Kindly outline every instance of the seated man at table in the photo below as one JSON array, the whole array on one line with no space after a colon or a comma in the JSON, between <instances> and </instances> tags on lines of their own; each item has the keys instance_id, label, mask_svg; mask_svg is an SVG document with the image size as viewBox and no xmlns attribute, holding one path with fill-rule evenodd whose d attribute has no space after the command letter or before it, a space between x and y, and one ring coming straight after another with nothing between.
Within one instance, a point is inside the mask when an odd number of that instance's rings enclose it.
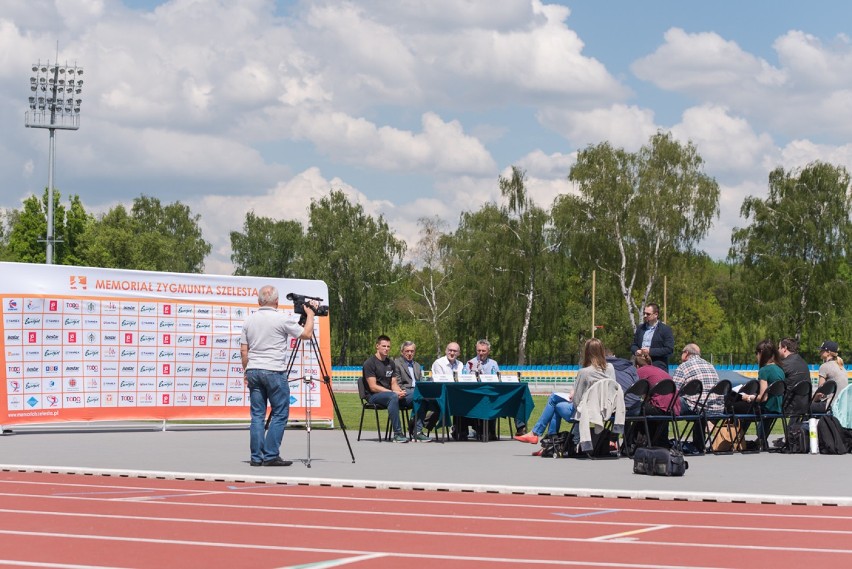
<instances>
[{"instance_id":1,"label":"seated man at table","mask_svg":"<svg viewBox=\"0 0 852 569\"><path fill-rule=\"evenodd\" d=\"M472 373L477 375L478 378L480 374L499 375L500 371L499 366L495 360L490 358L491 348L491 343L486 339L479 339L476 344L476 356L468 361L463 373L467 374ZM526 433L525 424L521 423L516 425L516 435L522 435ZM478 438L481 438L481 426L478 421L473 425L476 430ZM496 434L494 431L494 426L492 423L489 434L490 438L496 438Z\"/></svg>"},{"instance_id":2,"label":"seated man at table","mask_svg":"<svg viewBox=\"0 0 852 569\"><path fill-rule=\"evenodd\" d=\"M460 347L458 343L454 342L449 342L446 347L445 352L446 355L434 361L432 365L431 372L432 378L436 375L444 375L451 377L455 380L462 374L465 367L458 359L460 352ZM453 422L453 427L451 435L454 440L468 440L468 430L469 420L458 417L454 417Z\"/></svg>"},{"instance_id":3,"label":"seated man at table","mask_svg":"<svg viewBox=\"0 0 852 569\"><path fill-rule=\"evenodd\" d=\"M409 399L413 397L414 388L417 382L423 381L421 364L415 361L416 345L413 341L404 341L400 350L400 356L394 359L394 363L399 386L406 392L406 398ZM437 423L440 410L436 402L430 400L418 414L412 427L412 440L426 442L430 440L423 432L424 427L428 432L432 430Z\"/></svg>"},{"instance_id":4,"label":"seated man at table","mask_svg":"<svg viewBox=\"0 0 852 569\"><path fill-rule=\"evenodd\" d=\"M409 395L399 386L396 369L393 362L389 357L391 342L389 336L381 335L377 338L376 347L376 353L363 363L363 376L370 403L382 405L387 409L389 419L394 432L393 442L402 443L407 443L409 439L403 432L400 419L400 408L412 408L413 397Z\"/></svg>"}]
</instances>

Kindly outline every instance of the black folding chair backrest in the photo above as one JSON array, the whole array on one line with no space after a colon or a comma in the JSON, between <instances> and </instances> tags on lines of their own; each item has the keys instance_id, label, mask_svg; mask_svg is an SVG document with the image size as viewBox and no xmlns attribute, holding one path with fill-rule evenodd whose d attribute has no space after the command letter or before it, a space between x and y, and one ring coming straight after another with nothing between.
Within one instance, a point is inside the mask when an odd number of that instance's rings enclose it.
<instances>
[{"instance_id":1,"label":"black folding chair backrest","mask_svg":"<svg viewBox=\"0 0 852 569\"><path fill-rule=\"evenodd\" d=\"M787 387L785 382L781 380L772 383L769 386L766 393L768 402L772 397L780 397L780 401L784 401L785 396Z\"/></svg>"},{"instance_id":2,"label":"black folding chair backrest","mask_svg":"<svg viewBox=\"0 0 852 569\"><path fill-rule=\"evenodd\" d=\"M645 379L639 379L632 385L628 389L625 393L625 398L629 395L634 395L639 398L640 401L643 402L647 399L648 393L650 389L650 383Z\"/></svg>"},{"instance_id":3,"label":"black folding chair backrest","mask_svg":"<svg viewBox=\"0 0 852 569\"><path fill-rule=\"evenodd\" d=\"M744 395L755 396L759 394L760 389L759 380L755 379L751 379L741 386L737 393L740 395ZM749 410L745 413L738 413L741 415L752 414L757 405L756 400L749 406ZM733 398L729 398L731 401L733 404Z\"/></svg>"},{"instance_id":4,"label":"black folding chair backrest","mask_svg":"<svg viewBox=\"0 0 852 569\"><path fill-rule=\"evenodd\" d=\"M837 390L837 385L835 381L831 380L827 380L814 392L811 403L814 403L820 401L826 401L825 413L827 414L830 410Z\"/></svg>"},{"instance_id":5,"label":"black folding chair backrest","mask_svg":"<svg viewBox=\"0 0 852 569\"><path fill-rule=\"evenodd\" d=\"M357 382L358 386L358 390L359 396L363 401L367 401L368 395L366 385L366 380L362 375Z\"/></svg>"},{"instance_id":6,"label":"black folding chair backrest","mask_svg":"<svg viewBox=\"0 0 852 569\"><path fill-rule=\"evenodd\" d=\"M793 388L787 390L784 403L782 410L788 418L793 417L806 416L809 412L809 408L812 397L811 396L812 385L810 380L801 380L793 386Z\"/></svg>"},{"instance_id":7,"label":"black folding chair backrest","mask_svg":"<svg viewBox=\"0 0 852 569\"><path fill-rule=\"evenodd\" d=\"M695 411L696 413L700 412L701 402L701 397L703 390L703 384L701 380L697 379L693 379L683 385L678 392L676 397L689 399L694 398L696 410Z\"/></svg>"},{"instance_id":8,"label":"black folding chair backrest","mask_svg":"<svg viewBox=\"0 0 852 569\"><path fill-rule=\"evenodd\" d=\"M676 391L676 385L672 379L663 379L649 389L648 400L650 401L653 397L658 395L663 396L670 395L674 395ZM662 410L670 414L676 398L672 397L666 409Z\"/></svg>"},{"instance_id":9,"label":"black folding chair backrest","mask_svg":"<svg viewBox=\"0 0 852 569\"><path fill-rule=\"evenodd\" d=\"M702 404L701 411L705 412L709 400L714 397L720 397L723 402L723 415L728 406L726 404L732 389L732 384L730 380L722 379L717 382L707 393Z\"/></svg>"}]
</instances>

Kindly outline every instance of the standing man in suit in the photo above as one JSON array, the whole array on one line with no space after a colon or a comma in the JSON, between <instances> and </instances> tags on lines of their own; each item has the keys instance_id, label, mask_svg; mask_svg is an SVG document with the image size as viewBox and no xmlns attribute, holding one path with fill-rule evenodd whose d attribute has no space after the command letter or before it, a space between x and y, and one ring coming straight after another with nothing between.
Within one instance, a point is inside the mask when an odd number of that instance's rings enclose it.
<instances>
[{"instance_id":1,"label":"standing man in suit","mask_svg":"<svg viewBox=\"0 0 852 569\"><path fill-rule=\"evenodd\" d=\"M643 322L636 329L630 351L637 356L645 355L649 357L653 363L667 370L670 356L674 353L674 339L672 329L659 320L659 306L654 303L648 303L643 310Z\"/></svg>"},{"instance_id":2,"label":"standing man in suit","mask_svg":"<svg viewBox=\"0 0 852 569\"><path fill-rule=\"evenodd\" d=\"M407 399L413 398L413 393L416 383L422 380L422 366L414 360L416 352L416 344L411 341L404 341L400 350L401 355L393 360L397 371L399 386L407 393ZM422 432L424 428L431 431L437 422L439 408L435 402L431 402L427 407L421 407L420 412L415 419L414 430L412 440L419 442L429 442L430 438Z\"/></svg>"}]
</instances>

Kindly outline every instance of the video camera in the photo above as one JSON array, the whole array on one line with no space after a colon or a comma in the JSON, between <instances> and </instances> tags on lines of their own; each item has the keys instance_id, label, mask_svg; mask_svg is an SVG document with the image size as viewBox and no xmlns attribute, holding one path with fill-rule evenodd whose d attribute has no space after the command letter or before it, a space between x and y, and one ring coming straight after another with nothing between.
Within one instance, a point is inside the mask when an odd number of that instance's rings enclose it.
<instances>
[{"instance_id":1,"label":"video camera","mask_svg":"<svg viewBox=\"0 0 852 569\"><path fill-rule=\"evenodd\" d=\"M293 302L295 313L300 315L300 322L303 322L307 316L304 307L306 301L316 300L317 301L322 302L322 298L296 294L294 293L288 293L286 296L287 299ZM329 307L326 305L319 305L315 311L315 315L321 317L328 316L329 312Z\"/></svg>"}]
</instances>

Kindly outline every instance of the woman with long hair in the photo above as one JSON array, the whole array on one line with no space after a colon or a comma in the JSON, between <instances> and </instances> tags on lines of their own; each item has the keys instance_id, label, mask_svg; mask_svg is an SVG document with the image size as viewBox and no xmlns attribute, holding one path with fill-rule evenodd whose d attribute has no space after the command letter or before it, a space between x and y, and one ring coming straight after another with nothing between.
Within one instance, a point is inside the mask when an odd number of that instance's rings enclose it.
<instances>
[{"instance_id":1,"label":"woman with long hair","mask_svg":"<svg viewBox=\"0 0 852 569\"><path fill-rule=\"evenodd\" d=\"M569 420L573 418L577 403L581 401L582 395L593 383L602 379L610 379L615 380L615 371L613 366L606 361L604 347L600 339L593 338L586 341L583 348L582 367L579 371L575 380L573 392L554 392L549 398L547 404L538 421L530 433L522 436L514 436L515 440L527 443L537 444L546 429L552 435L559 431L562 419Z\"/></svg>"}]
</instances>

